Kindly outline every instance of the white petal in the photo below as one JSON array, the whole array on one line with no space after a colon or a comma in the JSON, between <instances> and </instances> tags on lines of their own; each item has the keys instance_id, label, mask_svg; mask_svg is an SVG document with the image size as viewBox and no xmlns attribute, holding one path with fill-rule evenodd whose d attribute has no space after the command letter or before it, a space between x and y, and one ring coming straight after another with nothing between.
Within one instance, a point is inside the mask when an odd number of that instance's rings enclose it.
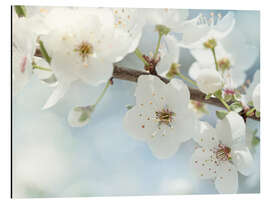
<instances>
[{"instance_id":1,"label":"white petal","mask_svg":"<svg viewBox=\"0 0 270 203\"><path fill-rule=\"evenodd\" d=\"M135 93L136 99L136 104L141 104L148 103L154 100L160 100L159 96L158 94L166 87L164 82L159 79L158 77L150 75L141 75L138 79Z\"/></svg>"},{"instance_id":2,"label":"white petal","mask_svg":"<svg viewBox=\"0 0 270 203\"><path fill-rule=\"evenodd\" d=\"M201 146L207 149L212 149L217 146L218 146L219 142L217 137L216 134L216 130L206 122L200 122L200 133L196 134L196 136L194 138L195 141Z\"/></svg>"},{"instance_id":3,"label":"white petal","mask_svg":"<svg viewBox=\"0 0 270 203\"><path fill-rule=\"evenodd\" d=\"M197 80L198 76L199 76L200 72L203 68L198 62L194 62L194 64L193 62L189 69L189 75L192 79Z\"/></svg>"},{"instance_id":4,"label":"white petal","mask_svg":"<svg viewBox=\"0 0 270 203\"><path fill-rule=\"evenodd\" d=\"M199 148L197 149L196 149L191 158L191 162L190 163L191 165L191 169L194 175L195 175L199 178L204 179L212 179L216 177L217 167L217 166L214 161L213 152L208 149L203 148Z\"/></svg>"},{"instance_id":5,"label":"white petal","mask_svg":"<svg viewBox=\"0 0 270 203\"><path fill-rule=\"evenodd\" d=\"M38 78L42 80L43 79L47 79L54 73L51 71L45 71L43 70L35 69L33 70L34 74L35 74L39 77ZM51 69L50 65L41 57L35 57L34 55L33 59L37 66L43 67L44 68Z\"/></svg>"},{"instance_id":6,"label":"white petal","mask_svg":"<svg viewBox=\"0 0 270 203\"><path fill-rule=\"evenodd\" d=\"M252 156L248 148L247 147L243 147L232 151L232 160L234 164L241 173L246 176L250 175L253 171L254 168L253 165L254 164Z\"/></svg>"},{"instance_id":7,"label":"white petal","mask_svg":"<svg viewBox=\"0 0 270 203\"><path fill-rule=\"evenodd\" d=\"M229 147L233 146L235 144L243 142L244 139L246 134L246 128L245 123L242 117L237 113L233 111L229 113L228 113L224 119L223 120L219 120L216 127L217 133L217 135L219 139L222 143L223 144Z\"/></svg>"},{"instance_id":8,"label":"white petal","mask_svg":"<svg viewBox=\"0 0 270 203\"><path fill-rule=\"evenodd\" d=\"M107 81L112 76L113 70L113 64L110 62L103 61L94 59L95 58L90 58L85 66L77 67L77 72L76 72L79 78L83 80L85 83L96 86Z\"/></svg>"},{"instance_id":9,"label":"white petal","mask_svg":"<svg viewBox=\"0 0 270 203\"><path fill-rule=\"evenodd\" d=\"M50 96L48 100L46 102L42 109L44 110L45 109L51 108L53 106L63 97L68 90L70 86L70 84L68 84L58 83L58 84L51 95Z\"/></svg>"},{"instance_id":10,"label":"white petal","mask_svg":"<svg viewBox=\"0 0 270 203\"><path fill-rule=\"evenodd\" d=\"M238 188L238 176L237 171L234 165L233 165L227 161L224 161L221 166L217 168L217 176L215 182L216 189L217 189L219 193L226 194L234 194L237 192Z\"/></svg>"},{"instance_id":11,"label":"white petal","mask_svg":"<svg viewBox=\"0 0 270 203\"><path fill-rule=\"evenodd\" d=\"M165 43L161 45L163 45L160 49L161 59L159 63L158 63L156 67L157 71L160 75L165 75L168 71L172 63L178 63L179 59L180 51L180 49L178 45L178 41L175 37L171 35L168 35L164 37L164 39Z\"/></svg>"},{"instance_id":12,"label":"white petal","mask_svg":"<svg viewBox=\"0 0 270 203\"><path fill-rule=\"evenodd\" d=\"M223 38L227 36L229 34L230 34L234 27L235 23L235 18L233 13L232 12L228 12L222 19L223 20L221 20L216 24L215 29L217 31L220 33L220 37L218 38Z\"/></svg>"},{"instance_id":13,"label":"white petal","mask_svg":"<svg viewBox=\"0 0 270 203\"><path fill-rule=\"evenodd\" d=\"M252 98L254 106L256 109L256 110L260 112L260 84L258 84L254 90L253 93Z\"/></svg>"},{"instance_id":14,"label":"white petal","mask_svg":"<svg viewBox=\"0 0 270 203\"><path fill-rule=\"evenodd\" d=\"M213 93L222 88L222 78L221 76L216 70L212 69L205 69L201 71L200 72L197 78L197 80L198 88L203 92L206 94Z\"/></svg>"},{"instance_id":15,"label":"white petal","mask_svg":"<svg viewBox=\"0 0 270 203\"><path fill-rule=\"evenodd\" d=\"M176 112L180 112L186 109L187 109L189 101L190 101L190 94L189 90L187 86L182 80L176 79L172 79L166 86L168 87L159 90L163 96L167 99L167 103L171 109L172 109Z\"/></svg>"},{"instance_id":16,"label":"white petal","mask_svg":"<svg viewBox=\"0 0 270 203\"><path fill-rule=\"evenodd\" d=\"M174 155L177 151L181 143L178 140L178 135L176 134L174 134L168 130L159 130L156 134L149 139L148 142L147 142L153 154L154 155L158 158L161 159L165 159L169 158Z\"/></svg>"},{"instance_id":17,"label":"white petal","mask_svg":"<svg viewBox=\"0 0 270 203\"><path fill-rule=\"evenodd\" d=\"M153 120L153 116L154 112L149 112L149 108L138 105L135 106L131 108L126 114L124 118L123 124L126 131L133 137L140 140L144 141L150 138L157 128L157 123Z\"/></svg>"},{"instance_id":18,"label":"white petal","mask_svg":"<svg viewBox=\"0 0 270 203\"><path fill-rule=\"evenodd\" d=\"M188 109L187 109L180 112L176 112L175 120L173 121L171 125L173 126L172 131L172 133L177 135L178 139L178 141L183 142L185 142L192 138L199 135L199 123L195 114L195 113Z\"/></svg>"}]
</instances>

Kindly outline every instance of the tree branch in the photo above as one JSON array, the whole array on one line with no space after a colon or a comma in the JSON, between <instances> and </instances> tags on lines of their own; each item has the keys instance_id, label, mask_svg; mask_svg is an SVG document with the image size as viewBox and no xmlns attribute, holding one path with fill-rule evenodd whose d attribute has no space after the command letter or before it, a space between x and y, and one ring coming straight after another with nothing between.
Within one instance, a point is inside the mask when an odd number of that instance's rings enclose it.
<instances>
[{"instance_id":1,"label":"tree branch","mask_svg":"<svg viewBox=\"0 0 270 203\"><path fill-rule=\"evenodd\" d=\"M141 71L128 68L120 67L116 65L114 65L113 78L117 79L130 81L135 82L137 82L138 77L141 75L150 75L150 73L145 71ZM190 95L190 99L209 104L224 108L226 107L216 98L205 99L205 97L206 95L197 89L196 89L189 87ZM260 118L258 118L254 115L256 114L247 117L245 114L246 112L243 111L239 113L244 119L248 118L260 121ZM158 77L164 82L169 84L169 80L166 78L156 75ZM42 57L42 55L39 49L36 49L35 57L36 56Z\"/></svg>"},{"instance_id":2,"label":"tree branch","mask_svg":"<svg viewBox=\"0 0 270 203\"><path fill-rule=\"evenodd\" d=\"M141 75L150 75L150 73L143 71L136 70L122 67L120 67L116 65L114 65L113 78L118 79L130 81L135 82L137 82L138 77ZM205 103L213 105L224 108L226 107L216 98L205 99L205 97L206 95L197 89L196 89L189 87L190 95L190 99ZM163 82L168 83L169 83L169 80L166 78L160 76L156 76L159 77ZM249 118L260 121L260 118L258 118L254 115L250 116L246 118ZM240 115L245 118L244 114L246 114L244 112L240 112Z\"/></svg>"}]
</instances>

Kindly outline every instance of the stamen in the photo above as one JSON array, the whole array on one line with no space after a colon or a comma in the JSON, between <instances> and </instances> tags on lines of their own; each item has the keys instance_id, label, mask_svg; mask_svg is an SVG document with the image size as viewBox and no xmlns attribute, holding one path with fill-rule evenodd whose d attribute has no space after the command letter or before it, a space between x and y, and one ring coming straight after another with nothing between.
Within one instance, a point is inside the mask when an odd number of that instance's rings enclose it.
<instances>
[{"instance_id":1,"label":"stamen","mask_svg":"<svg viewBox=\"0 0 270 203\"><path fill-rule=\"evenodd\" d=\"M170 127L171 129L172 127L172 125L171 124L174 118L173 118L175 115L175 113L171 111L169 111L169 110L165 105L165 108L164 108L160 111L155 112L156 119L158 122L159 127L160 125L164 124Z\"/></svg>"},{"instance_id":2,"label":"stamen","mask_svg":"<svg viewBox=\"0 0 270 203\"><path fill-rule=\"evenodd\" d=\"M82 43L77 46L78 47L73 50L76 52L78 52L80 56L81 56L83 61L85 61L85 59L89 56L93 54L94 50L92 44L88 43L90 42L82 41Z\"/></svg>"}]
</instances>

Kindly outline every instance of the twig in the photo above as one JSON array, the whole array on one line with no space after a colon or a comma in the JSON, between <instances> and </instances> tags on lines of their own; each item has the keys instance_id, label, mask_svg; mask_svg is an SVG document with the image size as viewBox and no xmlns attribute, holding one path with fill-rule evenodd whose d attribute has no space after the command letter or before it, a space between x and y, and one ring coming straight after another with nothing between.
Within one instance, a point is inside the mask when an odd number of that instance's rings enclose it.
<instances>
[{"instance_id":1,"label":"twig","mask_svg":"<svg viewBox=\"0 0 270 203\"><path fill-rule=\"evenodd\" d=\"M113 78L117 79L130 81L135 82L137 82L138 77L142 75L150 75L150 73L145 71L141 71L128 68L120 67L116 65L114 65ZM213 98L205 99L206 95L197 89L196 89L189 87L190 95L190 99L209 104L224 108L226 107L216 98ZM260 118L257 118L254 113L253 115L247 116L247 118L253 119L259 121L260 121ZM163 82L168 83L169 83L169 80L166 78L157 75ZM40 53L39 49L37 49L35 55L35 56L39 56L42 57L41 53ZM239 114L242 116L243 116L241 113Z\"/></svg>"},{"instance_id":2,"label":"twig","mask_svg":"<svg viewBox=\"0 0 270 203\"><path fill-rule=\"evenodd\" d=\"M128 81L137 82L137 78L141 75L150 75L150 73L143 71L136 70L122 67L115 65L114 67L113 78L117 79L126 80ZM189 87L190 95L190 99L205 103L213 105L224 108L226 107L216 98L213 98L205 99L206 94L203 93L197 89L196 89ZM160 76L156 76L159 77L163 82L168 83L169 83L169 80L166 78ZM260 118L258 118L254 115L249 116L247 117L249 118L260 121Z\"/></svg>"}]
</instances>

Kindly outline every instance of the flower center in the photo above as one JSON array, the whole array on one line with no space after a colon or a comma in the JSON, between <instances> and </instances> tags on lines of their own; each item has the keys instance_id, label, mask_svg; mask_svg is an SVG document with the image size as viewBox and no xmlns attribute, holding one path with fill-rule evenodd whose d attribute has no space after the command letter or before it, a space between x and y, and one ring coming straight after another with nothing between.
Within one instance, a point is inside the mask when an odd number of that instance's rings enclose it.
<instances>
[{"instance_id":1,"label":"flower center","mask_svg":"<svg viewBox=\"0 0 270 203\"><path fill-rule=\"evenodd\" d=\"M224 161L231 160L231 148L228 147L222 144L219 144L218 147L215 152L216 154L216 158L221 161Z\"/></svg>"},{"instance_id":2,"label":"flower center","mask_svg":"<svg viewBox=\"0 0 270 203\"><path fill-rule=\"evenodd\" d=\"M218 63L219 68L223 71L224 71L230 68L231 64L229 59L227 58L223 58L219 60Z\"/></svg>"},{"instance_id":3,"label":"flower center","mask_svg":"<svg viewBox=\"0 0 270 203\"><path fill-rule=\"evenodd\" d=\"M162 125L163 124L164 124L170 127L171 128L172 128L171 124L173 120L175 115L177 114L173 113L175 112L169 111L170 110L166 107L164 108L160 111L156 111L155 114L156 118L158 121L158 126Z\"/></svg>"},{"instance_id":4,"label":"flower center","mask_svg":"<svg viewBox=\"0 0 270 203\"><path fill-rule=\"evenodd\" d=\"M74 51L79 53L79 54L82 58L83 61L85 61L85 60L88 56L93 54L94 49L92 45L93 44L88 43L90 42L82 41L74 50Z\"/></svg>"}]
</instances>

